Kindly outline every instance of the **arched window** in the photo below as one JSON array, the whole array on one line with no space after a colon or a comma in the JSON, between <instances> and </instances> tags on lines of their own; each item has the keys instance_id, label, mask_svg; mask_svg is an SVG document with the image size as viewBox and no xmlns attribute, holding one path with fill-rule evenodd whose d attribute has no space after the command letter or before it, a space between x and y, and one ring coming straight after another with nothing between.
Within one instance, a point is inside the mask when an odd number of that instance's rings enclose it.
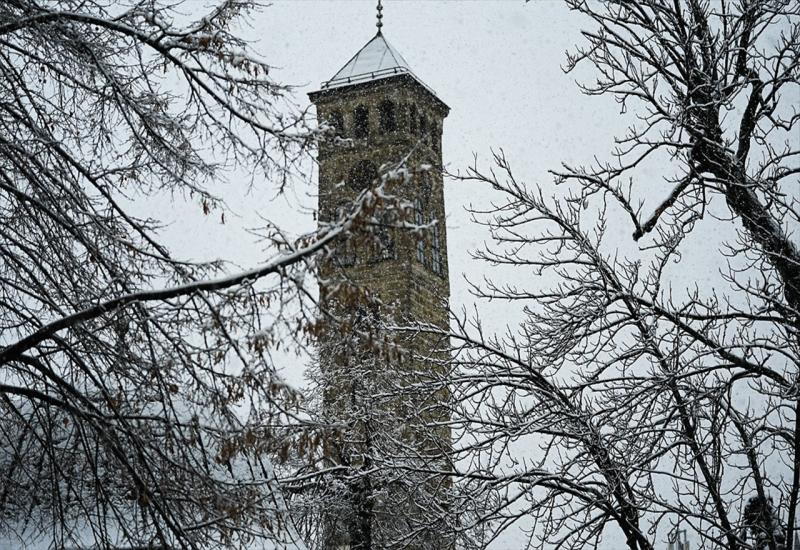
<instances>
[{"instance_id":1,"label":"arched window","mask_svg":"<svg viewBox=\"0 0 800 550\"><path fill-rule=\"evenodd\" d=\"M356 191L360 191L372 185L378 178L378 172L375 164L367 160L362 160L355 164L349 173L348 182L349 186Z\"/></svg>"},{"instance_id":2,"label":"arched window","mask_svg":"<svg viewBox=\"0 0 800 550\"><path fill-rule=\"evenodd\" d=\"M395 104L389 100L384 100L379 105L379 125L382 133L396 132L397 124Z\"/></svg>"},{"instance_id":3,"label":"arched window","mask_svg":"<svg viewBox=\"0 0 800 550\"><path fill-rule=\"evenodd\" d=\"M359 106L354 109L353 132L355 138L364 138L368 136L369 132L369 111L367 107L363 106Z\"/></svg>"},{"instance_id":4,"label":"arched window","mask_svg":"<svg viewBox=\"0 0 800 550\"><path fill-rule=\"evenodd\" d=\"M416 255L417 259L421 264L425 265L425 245L424 236L421 232L417 237L416 248ZM418 197L414 202L414 209L415 223L418 227L424 225L424 220L421 201Z\"/></svg>"},{"instance_id":5,"label":"arched window","mask_svg":"<svg viewBox=\"0 0 800 550\"><path fill-rule=\"evenodd\" d=\"M328 121L329 125L335 129L335 135L340 136L344 136L345 132L344 119L341 111L337 110L332 110L328 117Z\"/></svg>"},{"instance_id":6,"label":"arched window","mask_svg":"<svg viewBox=\"0 0 800 550\"><path fill-rule=\"evenodd\" d=\"M424 142L427 137L427 120L425 116L421 114L419 121L419 133Z\"/></svg>"},{"instance_id":7,"label":"arched window","mask_svg":"<svg viewBox=\"0 0 800 550\"><path fill-rule=\"evenodd\" d=\"M441 238L439 224L437 221L432 227L432 239L431 262L431 267L434 273L441 275L443 274L443 266L441 252Z\"/></svg>"},{"instance_id":8,"label":"arched window","mask_svg":"<svg viewBox=\"0 0 800 550\"><path fill-rule=\"evenodd\" d=\"M411 134L415 134L417 130L417 126L418 112L416 105L412 104L410 107L409 116L409 125L408 129Z\"/></svg>"}]
</instances>

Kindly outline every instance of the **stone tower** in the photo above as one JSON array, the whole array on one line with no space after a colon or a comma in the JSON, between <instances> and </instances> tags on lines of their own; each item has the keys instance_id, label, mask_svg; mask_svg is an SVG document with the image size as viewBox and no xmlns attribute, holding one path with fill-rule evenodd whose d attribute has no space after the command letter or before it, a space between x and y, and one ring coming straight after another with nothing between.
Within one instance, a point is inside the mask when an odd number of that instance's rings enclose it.
<instances>
[{"instance_id":1,"label":"stone tower","mask_svg":"<svg viewBox=\"0 0 800 550\"><path fill-rule=\"evenodd\" d=\"M334 312L350 326L320 337L320 366L325 378L324 401L329 414L349 426L326 452L330 466L368 472L377 470L378 463L390 464L401 458L426 470L442 470L450 438L448 429L433 430L419 428L431 420L445 424L446 408L437 408L436 401L446 400L446 389L418 395L405 389L438 368L435 361L421 358L446 356L439 340L425 335L402 339L401 348L408 351L399 361L361 343L352 345L352 334L386 322L399 323L420 322L445 328L448 324L447 307L449 292L441 145L443 122L450 108L413 72L407 62L385 39L379 20L378 31L335 75L310 96L320 121L332 126L334 136L319 147L319 219L323 223L333 220L365 189L386 181L386 192L414 208L405 209L404 219L425 230L411 231L398 227L403 220L372 230L368 239L355 238L339 246L332 261L323 268L322 306ZM344 496L334 492L322 529L322 548L363 550L384 548L388 540L404 540L414 549L445 549L451 546L441 533L447 506L435 501L448 483L430 476L360 477L351 473L341 485ZM335 296L324 285L340 288L343 281L366 290L381 306L368 310ZM387 181L385 173L402 165L406 177Z\"/></svg>"}]
</instances>

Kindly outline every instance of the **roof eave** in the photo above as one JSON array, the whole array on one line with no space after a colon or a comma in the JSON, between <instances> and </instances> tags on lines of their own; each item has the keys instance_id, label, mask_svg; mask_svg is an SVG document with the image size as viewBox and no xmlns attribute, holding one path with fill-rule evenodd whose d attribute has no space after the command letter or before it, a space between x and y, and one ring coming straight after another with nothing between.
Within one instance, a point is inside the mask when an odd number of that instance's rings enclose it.
<instances>
[{"instance_id":1,"label":"roof eave","mask_svg":"<svg viewBox=\"0 0 800 550\"><path fill-rule=\"evenodd\" d=\"M419 79L412 72L401 72L397 73L393 73L366 80L359 80L358 75L355 77L351 77L352 83L337 84L327 87L324 85L333 81L328 81L324 83L321 89L309 93L308 96L313 103L317 103L321 99L325 99L343 92L347 93L361 89L368 89L392 79L404 80L413 83L436 103L445 112L445 116L450 111L450 107L428 86Z\"/></svg>"}]
</instances>

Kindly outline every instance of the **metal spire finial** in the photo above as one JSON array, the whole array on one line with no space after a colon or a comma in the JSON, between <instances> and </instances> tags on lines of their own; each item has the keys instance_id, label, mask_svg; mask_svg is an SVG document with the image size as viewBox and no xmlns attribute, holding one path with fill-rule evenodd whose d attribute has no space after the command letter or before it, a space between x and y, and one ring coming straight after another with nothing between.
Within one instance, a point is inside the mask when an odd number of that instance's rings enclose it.
<instances>
[{"instance_id":1,"label":"metal spire finial","mask_svg":"<svg viewBox=\"0 0 800 550\"><path fill-rule=\"evenodd\" d=\"M377 21L376 25L378 29L378 34L382 33L381 32L381 29L383 25L382 20L382 12L383 8L381 0L378 0L377 5Z\"/></svg>"}]
</instances>

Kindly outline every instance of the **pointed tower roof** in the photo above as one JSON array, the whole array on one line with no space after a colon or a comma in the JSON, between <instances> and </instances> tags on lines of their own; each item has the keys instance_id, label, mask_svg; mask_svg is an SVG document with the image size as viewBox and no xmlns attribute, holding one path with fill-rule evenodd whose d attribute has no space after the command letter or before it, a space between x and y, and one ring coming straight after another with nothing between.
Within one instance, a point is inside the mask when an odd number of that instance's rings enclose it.
<instances>
[{"instance_id":1,"label":"pointed tower roof","mask_svg":"<svg viewBox=\"0 0 800 550\"><path fill-rule=\"evenodd\" d=\"M408 75L438 99L435 92L413 73L408 63L403 57L386 39L380 30L377 34L369 41L329 80L321 84L321 91L388 78L397 75Z\"/></svg>"},{"instance_id":2,"label":"pointed tower roof","mask_svg":"<svg viewBox=\"0 0 800 550\"><path fill-rule=\"evenodd\" d=\"M400 72L412 73L407 61L386 40L383 34L379 32L364 46L329 80L328 84L341 80L351 81L356 80L371 79L386 72L393 74Z\"/></svg>"}]
</instances>

